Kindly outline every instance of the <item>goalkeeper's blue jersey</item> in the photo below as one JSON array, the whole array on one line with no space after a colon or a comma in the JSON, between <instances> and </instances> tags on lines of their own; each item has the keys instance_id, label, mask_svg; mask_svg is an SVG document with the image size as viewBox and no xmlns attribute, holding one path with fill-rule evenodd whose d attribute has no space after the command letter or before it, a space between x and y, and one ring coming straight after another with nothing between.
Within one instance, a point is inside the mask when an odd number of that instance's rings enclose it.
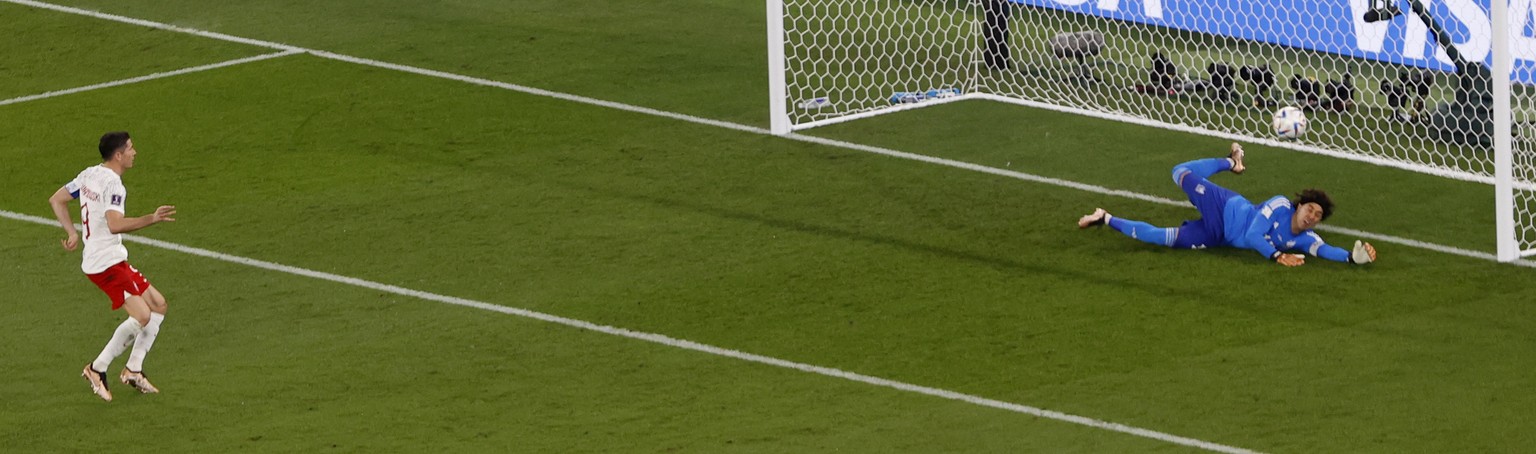
<instances>
[{"instance_id":1,"label":"goalkeeper's blue jersey","mask_svg":"<svg viewBox=\"0 0 1536 454\"><path fill-rule=\"evenodd\" d=\"M1272 260L1278 252L1298 251L1333 261L1349 262L1349 251L1326 244L1320 236L1310 229L1305 230L1298 234L1291 234L1294 209L1290 201L1283 196L1276 196L1259 205L1254 205L1239 195L1228 200L1223 210L1223 245L1254 250Z\"/></svg>"}]
</instances>

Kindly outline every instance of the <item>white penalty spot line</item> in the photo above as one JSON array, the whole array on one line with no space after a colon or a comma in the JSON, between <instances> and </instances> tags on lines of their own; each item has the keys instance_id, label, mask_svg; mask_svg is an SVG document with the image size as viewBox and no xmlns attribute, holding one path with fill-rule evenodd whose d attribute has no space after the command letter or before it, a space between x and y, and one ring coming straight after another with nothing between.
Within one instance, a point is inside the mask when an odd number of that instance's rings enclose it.
<instances>
[{"instance_id":1,"label":"white penalty spot line","mask_svg":"<svg viewBox=\"0 0 1536 454\"><path fill-rule=\"evenodd\" d=\"M124 235L124 240L211 259L365 288L378 291L527 318L704 353L805 372L998 409L1107 430L1218 452L1234 454L1252 454L1256 451L1204 441L1126 425L931 387L917 385L831 368L801 363L719 347L653 333L636 331L533 311L422 291L350 277L248 258L131 235ZM0 210L0 217L48 226L58 226L57 220Z\"/></svg>"}]
</instances>

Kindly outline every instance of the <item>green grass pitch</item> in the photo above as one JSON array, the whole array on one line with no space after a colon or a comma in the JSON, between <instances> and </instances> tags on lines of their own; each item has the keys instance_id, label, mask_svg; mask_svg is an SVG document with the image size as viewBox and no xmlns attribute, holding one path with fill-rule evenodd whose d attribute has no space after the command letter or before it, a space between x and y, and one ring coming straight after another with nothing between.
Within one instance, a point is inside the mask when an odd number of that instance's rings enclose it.
<instances>
[{"instance_id":1,"label":"green grass pitch","mask_svg":"<svg viewBox=\"0 0 1536 454\"><path fill-rule=\"evenodd\" d=\"M1072 223L1094 207L1168 226L1195 214L1181 208L302 55L292 56L0 107L0 210L50 218L46 196L96 159L94 139L107 129L131 130L141 154L127 176L131 215L175 203L179 220L140 232L148 238L423 291L547 313L792 361L1073 414L1261 452L1522 452L1536 445L1527 417L1536 404L1536 287L1532 269L1381 243L1382 262L1360 269L1316 259L1287 270L1245 251L1170 251ZM1192 452L1196 449L1127 434L210 259L130 242L133 263L166 294L172 308L146 368L164 393L145 397L115 385L116 402L97 401L77 375L123 318L79 272L79 256L60 250L58 228L0 218L0 288L6 296L0 442L6 452L151 451L192 452ZM625 2L80 0L60 4L750 125L767 124L762 4L719 0ZM1176 199L1167 171L1181 160L1225 154L1222 140L999 104L962 102L827 127L808 134ZM1250 171L1215 180L1254 198L1322 186L1340 203L1334 225L1479 251L1493 250L1492 188L1281 150L1250 146ZM0 2L0 73L0 100L268 53L272 50Z\"/></svg>"}]
</instances>

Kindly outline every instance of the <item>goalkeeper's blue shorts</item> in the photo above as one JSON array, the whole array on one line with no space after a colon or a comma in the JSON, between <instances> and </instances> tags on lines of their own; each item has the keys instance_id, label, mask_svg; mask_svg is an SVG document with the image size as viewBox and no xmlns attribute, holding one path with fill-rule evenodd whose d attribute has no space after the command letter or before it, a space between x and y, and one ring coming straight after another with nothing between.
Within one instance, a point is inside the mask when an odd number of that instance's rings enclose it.
<instances>
[{"instance_id":1,"label":"goalkeeper's blue shorts","mask_svg":"<svg viewBox=\"0 0 1536 454\"><path fill-rule=\"evenodd\" d=\"M1221 246L1227 243L1224 237L1224 208L1234 198L1242 198L1239 194L1211 182L1197 172L1190 171L1182 177L1179 184L1201 215L1200 219L1185 221L1177 230L1177 236L1172 244L1173 248L1194 249Z\"/></svg>"}]
</instances>

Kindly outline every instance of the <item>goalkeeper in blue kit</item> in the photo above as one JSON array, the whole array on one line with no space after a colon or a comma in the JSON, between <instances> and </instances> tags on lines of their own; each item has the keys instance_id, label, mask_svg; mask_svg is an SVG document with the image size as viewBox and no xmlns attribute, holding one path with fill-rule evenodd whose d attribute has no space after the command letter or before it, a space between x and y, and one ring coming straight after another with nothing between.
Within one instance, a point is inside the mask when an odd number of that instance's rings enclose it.
<instances>
[{"instance_id":1,"label":"goalkeeper in blue kit","mask_svg":"<svg viewBox=\"0 0 1536 454\"><path fill-rule=\"evenodd\" d=\"M1332 214L1334 204L1322 190L1304 189L1294 201L1277 195L1256 206L1237 193L1212 183L1207 178L1226 169L1240 175L1245 169L1241 144L1233 143L1228 157L1196 160L1176 165L1172 173L1173 180L1188 196L1201 215L1200 219L1185 221L1181 226L1165 228L1114 216L1100 208L1078 220L1079 228L1107 225L1119 232L1144 242L1181 249L1199 249L1224 246L1254 250L1268 259L1287 266L1299 266L1305 263L1305 256L1291 253L1297 251L1334 261L1358 264L1370 263L1376 259L1376 250L1368 243L1357 241L1351 251L1326 244L1312 229Z\"/></svg>"}]
</instances>

